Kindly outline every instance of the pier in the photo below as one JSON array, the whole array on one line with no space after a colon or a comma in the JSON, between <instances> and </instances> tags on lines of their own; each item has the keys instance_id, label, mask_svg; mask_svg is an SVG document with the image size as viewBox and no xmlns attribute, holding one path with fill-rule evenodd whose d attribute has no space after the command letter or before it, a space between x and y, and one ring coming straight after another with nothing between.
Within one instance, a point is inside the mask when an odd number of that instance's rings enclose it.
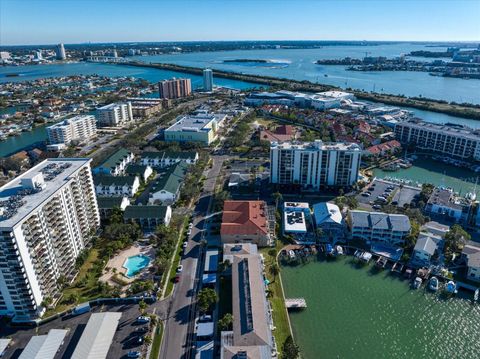
<instances>
[{"instance_id":1,"label":"pier","mask_svg":"<svg viewBox=\"0 0 480 359\"><path fill-rule=\"evenodd\" d=\"M303 298L286 298L285 301L285 305L287 309L300 309L307 308L306 300Z\"/></svg>"}]
</instances>

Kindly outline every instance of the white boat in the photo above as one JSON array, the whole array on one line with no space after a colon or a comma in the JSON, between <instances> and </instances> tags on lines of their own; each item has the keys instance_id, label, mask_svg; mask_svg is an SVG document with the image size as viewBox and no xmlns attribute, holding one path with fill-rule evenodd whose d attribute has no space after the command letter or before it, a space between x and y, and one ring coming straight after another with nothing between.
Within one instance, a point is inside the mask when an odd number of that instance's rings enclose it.
<instances>
[{"instance_id":1,"label":"white boat","mask_svg":"<svg viewBox=\"0 0 480 359\"><path fill-rule=\"evenodd\" d=\"M292 259L295 259L296 257L295 252L293 250L289 250L288 255L289 253L289 257Z\"/></svg>"},{"instance_id":2,"label":"white boat","mask_svg":"<svg viewBox=\"0 0 480 359\"><path fill-rule=\"evenodd\" d=\"M335 248L336 250L336 254L339 255L343 255L344 253L343 248L341 246L337 245Z\"/></svg>"},{"instance_id":3,"label":"white boat","mask_svg":"<svg viewBox=\"0 0 480 359\"><path fill-rule=\"evenodd\" d=\"M420 277L416 277L413 283L412 284L413 289L419 289L422 284L422 279Z\"/></svg>"},{"instance_id":4,"label":"white boat","mask_svg":"<svg viewBox=\"0 0 480 359\"><path fill-rule=\"evenodd\" d=\"M445 287L445 291L450 294L456 294L458 292L456 283L452 280L448 282L447 283Z\"/></svg>"},{"instance_id":5,"label":"white boat","mask_svg":"<svg viewBox=\"0 0 480 359\"><path fill-rule=\"evenodd\" d=\"M439 287L439 281L437 277L433 276L429 281L429 285L428 287L430 290L435 292L438 291Z\"/></svg>"}]
</instances>

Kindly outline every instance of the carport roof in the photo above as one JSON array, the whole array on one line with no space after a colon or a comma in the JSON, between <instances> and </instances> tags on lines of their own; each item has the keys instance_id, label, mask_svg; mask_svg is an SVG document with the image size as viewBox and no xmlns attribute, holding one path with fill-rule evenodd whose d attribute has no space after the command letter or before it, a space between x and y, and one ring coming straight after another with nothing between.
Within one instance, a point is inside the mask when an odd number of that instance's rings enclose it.
<instances>
[{"instance_id":1,"label":"carport roof","mask_svg":"<svg viewBox=\"0 0 480 359\"><path fill-rule=\"evenodd\" d=\"M72 359L105 359L110 347L122 313L116 312L104 312L102 313L96 313L92 314L85 328L72 356Z\"/></svg>"}]
</instances>

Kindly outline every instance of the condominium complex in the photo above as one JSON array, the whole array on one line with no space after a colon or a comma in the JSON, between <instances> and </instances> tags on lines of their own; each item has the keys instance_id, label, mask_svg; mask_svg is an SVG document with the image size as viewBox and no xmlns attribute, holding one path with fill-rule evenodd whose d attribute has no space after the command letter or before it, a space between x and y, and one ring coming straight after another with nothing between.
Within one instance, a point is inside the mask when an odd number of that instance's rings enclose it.
<instances>
[{"instance_id":1,"label":"condominium complex","mask_svg":"<svg viewBox=\"0 0 480 359\"><path fill-rule=\"evenodd\" d=\"M143 118L148 117L155 114L159 112L164 108L168 108L170 104L168 99L146 98L128 98L127 101L131 103L131 107L132 113L134 118Z\"/></svg>"},{"instance_id":2,"label":"condominium complex","mask_svg":"<svg viewBox=\"0 0 480 359\"><path fill-rule=\"evenodd\" d=\"M166 80L159 82L159 95L162 100L164 98L169 99L174 99L186 97L191 94L191 80L187 78L182 78L178 79L174 78L170 80Z\"/></svg>"},{"instance_id":3,"label":"condominium complex","mask_svg":"<svg viewBox=\"0 0 480 359\"><path fill-rule=\"evenodd\" d=\"M294 143L290 142L278 143L272 143L270 150L270 179L271 183L284 185L297 184L306 189L317 189L328 186L350 186L357 182L359 168L361 157L361 149L357 144L347 143L325 143L320 140L309 143Z\"/></svg>"},{"instance_id":4,"label":"condominium complex","mask_svg":"<svg viewBox=\"0 0 480 359\"><path fill-rule=\"evenodd\" d=\"M474 159L480 162L480 130L475 130L460 126L452 126L436 124L427 122L417 119L413 119L397 123L395 127L396 138L402 143L415 145L415 148L444 154L450 156L466 159Z\"/></svg>"},{"instance_id":5,"label":"condominium complex","mask_svg":"<svg viewBox=\"0 0 480 359\"><path fill-rule=\"evenodd\" d=\"M45 160L15 179L0 188L0 315L14 316L20 320L28 320L36 317L44 312L43 301L48 298L57 299L60 291L59 277L69 281L73 279L75 274L75 261L81 251L87 247L100 222L94 187L90 167L90 159L78 158L68 159L61 158Z\"/></svg>"},{"instance_id":6,"label":"condominium complex","mask_svg":"<svg viewBox=\"0 0 480 359\"><path fill-rule=\"evenodd\" d=\"M58 44L55 51L56 51L56 58L59 60L65 60L66 58L66 54L65 49L63 43L59 43L61 44Z\"/></svg>"},{"instance_id":7,"label":"condominium complex","mask_svg":"<svg viewBox=\"0 0 480 359\"><path fill-rule=\"evenodd\" d=\"M203 90L209 92L211 92L213 89L213 71L210 69L207 69L203 70Z\"/></svg>"},{"instance_id":8,"label":"condominium complex","mask_svg":"<svg viewBox=\"0 0 480 359\"><path fill-rule=\"evenodd\" d=\"M408 217L400 214L390 214L375 212L367 212L354 210L349 212L348 222L352 238L355 239L364 240L367 244L378 243L376 242L401 246L404 242L406 236L410 233L411 225Z\"/></svg>"},{"instance_id":9,"label":"condominium complex","mask_svg":"<svg viewBox=\"0 0 480 359\"><path fill-rule=\"evenodd\" d=\"M96 136L96 128L95 117L92 115L80 115L65 120L59 123L53 125L46 128L48 141L51 145L63 145L68 146L74 141L83 142Z\"/></svg>"},{"instance_id":10,"label":"condominium complex","mask_svg":"<svg viewBox=\"0 0 480 359\"><path fill-rule=\"evenodd\" d=\"M132 106L130 102L125 103L113 103L96 109L96 116L98 120L98 124L102 126L110 126L112 127L121 125L133 120Z\"/></svg>"}]
</instances>

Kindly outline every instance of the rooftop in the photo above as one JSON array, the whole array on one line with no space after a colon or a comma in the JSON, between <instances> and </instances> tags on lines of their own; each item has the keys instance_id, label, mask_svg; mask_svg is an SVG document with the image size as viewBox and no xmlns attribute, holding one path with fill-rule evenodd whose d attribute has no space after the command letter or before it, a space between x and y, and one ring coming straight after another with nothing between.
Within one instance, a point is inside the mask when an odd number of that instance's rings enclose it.
<instances>
[{"instance_id":1,"label":"rooftop","mask_svg":"<svg viewBox=\"0 0 480 359\"><path fill-rule=\"evenodd\" d=\"M457 196L449 189L446 189L437 187L434 190L427 203L429 205L436 205L442 207L447 207L451 209L458 210L462 210L465 206L469 206L469 202L465 199Z\"/></svg>"},{"instance_id":2,"label":"rooftop","mask_svg":"<svg viewBox=\"0 0 480 359\"><path fill-rule=\"evenodd\" d=\"M99 167L111 169L115 168L118 165L125 159L130 156L132 152L127 150L123 148L121 148L105 160Z\"/></svg>"},{"instance_id":3,"label":"rooftop","mask_svg":"<svg viewBox=\"0 0 480 359\"><path fill-rule=\"evenodd\" d=\"M60 122L53 125L46 127L49 129L51 129L60 128L75 122L83 121L87 119L94 119L94 116L92 115L79 115L64 120Z\"/></svg>"},{"instance_id":4,"label":"rooftop","mask_svg":"<svg viewBox=\"0 0 480 359\"><path fill-rule=\"evenodd\" d=\"M350 151L361 151L360 145L353 143L338 142L330 143L326 143L320 140L316 140L313 142L294 142L272 143L271 148L275 148L289 150L308 150L312 151L325 150Z\"/></svg>"},{"instance_id":5,"label":"rooftop","mask_svg":"<svg viewBox=\"0 0 480 359\"><path fill-rule=\"evenodd\" d=\"M268 230L266 212L266 205L264 201L240 201L228 200L224 202L224 207L221 228L221 235L249 235L268 234Z\"/></svg>"},{"instance_id":6,"label":"rooftop","mask_svg":"<svg viewBox=\"0 0 480 359\"><path fill-rule=\"evenodd\" d=\"M358 211L354 210L350 212L353 227L370 228L377 230L388 230L406 232L410 231L411 225L408 217L404 215L398 214L389 214L377 212L370 212Z\"/></svg>"},{"instance_id":7,"label":"rooftop","mask_svg":"<svg viewBox=\"0 0 480 359\"><path fill-rule=\"evenodd\" d=\"M400 126L409 126L427 130L432 131L436 131L453 135L467 137L475 141L480 141L480 130L477 129L475 130L465 126L457 125L453 126L449 125L438 124L427 122L417 118L413 118L399 123Z\"/></svg>"},{"instance_id":8,"label":"rooftop","mask_svg":"<svg viewBox=\"0 0 480 359\"><path fill-rule=\"evenodd\" d=\"M126 105L126 103L110 103L112 104L105 105L101 107L97 108L97 111L104 111L114 109L123 105Z\"/></svg>"},{"instance_id":9,"label":"rooftop","mask_svg":"<svg viewBox=\"0 0 480 359\"><path fill-rule=\"evenodd\" d=\"M169 206L149 205L140 205L136 206L130 205L125 208L124 217L126 219L141 219L150 218L165 219L166 213Z\"/></svg>"},{"instance_id":10,"label":"rooftop","mask_svg":"<svg viewBox=\"0 0 480 359\"><path fill-rule=\"evenodd\" d=\"M433 255L435 252L437 248L437 241L432 237L436 237L436 236L430 233L420 233L419 237L415 245L414 250L415 251L423 251L429 254L429 255Z\"/></svg>"},{"instance_id":11,"label":"rooftop","mask_svg":"<svg viewBox=\"0 0 480 359\"><path fill-rule=\"evenodd\" d=\"M101 175L99 176L94 176L94 183L97 187L98 185L107 186L113 186L111 185L118 186L131 186L135 183L136 176L115 176Z\"/></svg>"},{"instance_id":12,"label":"rooftop","mask_svg":"<svg viewBox=\"0 0 480 359\"><path fill-rule=\"evenodd\" d=\"M72 356L72 359L102 359L106 358L115 333L122 314L118 312L104 312L100 313L92 313Z\"/></svg>"},{"instance_id":13,"label":"rooftop","mask_svg":"<svg viewBox=\"0 0 480 359\"><path fill-rule=\"evenodd\" d=\"M92 159L84 158L51 158L43 161L24 173L17 177L0 188L0 228L11 228L26 217L33 211L47 200L61 188L68 184L71 176L82 167L89 164Z\"/></svg>"},{"instance_id":14,"label":"rooftop","mask_svg":"<svg viewBox=\"0 0 480 359\"><path fill-rule=\"evenodd\" d=\"M20 355L18 359L53 359L64 340L64 339L68 332L68 330L55 329L51 329L47 335L33 336L28 343Z\"/></svg>"},{"instance_id":15,"label":"rooftop","mask_svg":"<svg viewBox=\"0 0 480 359\"><path fill-rule=\"evenodd\" d=\"M120 207L125 197L124 197L118 196L120 197L97 197L97 202L99 210L100 209L110 209L116 207Z\"/></svg>"},{"instance_id":16,"label":"rooftop","mask_svg":"<svg viewBox=\"0 0 480 359\"><path fill-rule=\"evenodd\" d=\"M165 130L166 132L172 131L195 132L206 131L210 131L213 123L218 123L222 121L225 115L217 114L205 114L201 114L193 115L187 115L179 116L174 124Z\"/></svg>"},{"instance_id":17,"label":"rooftop","mask_svg":"<svg viewBox=\"0 0 480 359\"><path fill-rule=\"evenodd\" d=\"M163 190L172 193L177 193L184 180L186 176L189 165L184 162L179 162L173 166L168 169L154 184L151 189L151 193L157 192Z\"/></svg>"},{"instance_id":18,"label":"rooftop","mask_svg":"<svg viewBox=\"0 0 480 359\"><path fill-rule=\"evenodd\" d=\"M141 158L144 159L192 159L192 160L198 157L198 153L193 151L183 151L179 152L167 151L162 151L160 152L144 152L141 154Z\"/></svg>"},{"instance_id":19,"label":"rooftop","mask_svg":"<svg viewBox=\"0 0 480 359\"><path fill-rule=\"evenodd\" d=\"M342 214L338 206L332 203L326 202L322 202L313 205L313 210L315 219L317 226L327 222L331 223L335 223L340 225L343 224L343 219Z\"/></svg>"}]
</instances>

